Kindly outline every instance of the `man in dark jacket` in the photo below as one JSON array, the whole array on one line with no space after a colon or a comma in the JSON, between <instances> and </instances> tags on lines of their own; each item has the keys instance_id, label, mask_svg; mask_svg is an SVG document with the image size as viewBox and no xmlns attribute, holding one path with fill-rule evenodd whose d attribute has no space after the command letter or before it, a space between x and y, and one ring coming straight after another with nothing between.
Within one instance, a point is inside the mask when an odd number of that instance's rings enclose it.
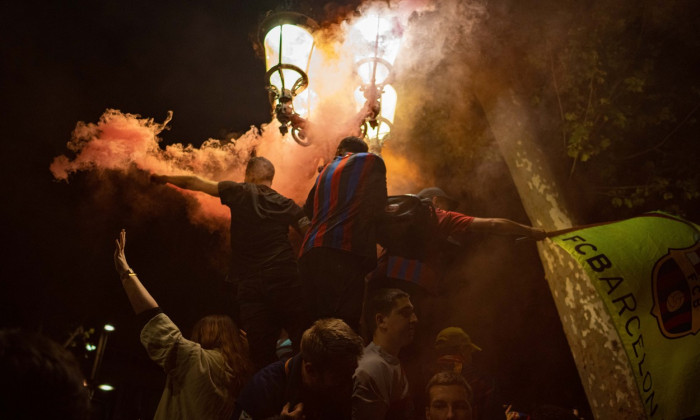
<instances>
[{"instance_id":1,"label":"man in dark jacket","mask_svg":"<svg viewBox=\"0 0 700 420\"><path fill-rule=\"evenodd\" d=\"M345 323L339 319L328 318L316 321L302 336L301 353L286 361L278 361L257 372L239 395L234 420L264 419L284 413L294 412L308 420L322 420L349 419L351 414L352 377L362 353L362 339Z\"/></svg>"}]
</instances>

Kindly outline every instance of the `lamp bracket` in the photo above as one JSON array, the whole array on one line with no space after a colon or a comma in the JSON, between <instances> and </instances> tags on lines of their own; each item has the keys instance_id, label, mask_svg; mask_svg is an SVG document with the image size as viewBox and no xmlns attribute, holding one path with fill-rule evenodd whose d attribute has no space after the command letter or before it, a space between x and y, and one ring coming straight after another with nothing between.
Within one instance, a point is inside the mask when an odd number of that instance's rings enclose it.
<instances>
[{"instance_id":1,"label":"lamp bracket","mask_svg":"<svg viewBox=\"0 0 700 420\"><path fill-rule=\"evenodd\" d=\"M272 67L266 72L267 88L275 93L279 96L279 91L271 82L271 76L278 71L283 78L281 71L285 69L292 70L299 74L299 78L294 83L294 84L290 90L292 97L293 97L305 90L309 82L308 77L304 71L297 66L291 64L281 63L283 64L278 64Z\"/></svg>"},{"instance_id":2,"label":"lamp bracket","mask_svg":"<svg viewBox=\"0 0 700 420\"><path fill-rule=\"evenodd\" d=\"M383 124L388 126L390 132L393 128L393 124L387 119L379 115L372 119L367 119L362 123L361 128L361 136L364 138L368 138L369 127L376 128ZM371 142L375 142L379 143L380 148L386 139L386 135L384 139L369 139Z\"/></svg>"}]
</instances>

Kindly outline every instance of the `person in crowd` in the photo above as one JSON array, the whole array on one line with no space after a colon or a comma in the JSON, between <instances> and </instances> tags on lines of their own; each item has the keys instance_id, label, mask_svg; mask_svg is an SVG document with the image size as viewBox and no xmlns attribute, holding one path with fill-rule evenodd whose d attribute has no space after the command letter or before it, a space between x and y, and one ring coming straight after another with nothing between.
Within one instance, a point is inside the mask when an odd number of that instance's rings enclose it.
<instances>
[{"instance_id":1,"label":"person in crowd","mask_svg":"<svg viewBox=\"0 0 700 420\"><path fill-rule=\"evenodd\" d=\"M87 420L90 415L89 391L79 366L72 354L57 343L42 335L14 330L0 330L0 418L20 420L48 419L65 420Z\"/></svg>"},{"instance_id":2,"label":"person in crowd","mask_svg":"<svg viewBox=\"0 0 700 420\"><path fill-rule=\"evenodd\" d=\"M463 376L470 386L473 395L471 407L473 420L491 419L498 415L499 411L495 401L495 381L481 372L473 362L473 353L483 351L480 347L474 344L469 335L460 327L447 327L440 331L436 337L434 346L437 358L432 371L439 372L451 372Z\"/></svg>"},{"instance_id":3,"label":"person in crowd","mask_svg":"<svg viewBox=\"0 0 700 420\"><path fill-rule=\"evenodd\" d=\"M299 263L303 281L307 283L308 301L313 316L317 318L336 317L343 319L358 332L364 292L364 277L376 266L376 223L386 203L387 195L385 164L380 156L368 152L368 145L359 137L347 137L342 140L337 149L336 158L322 170L308 196L304 209L311 222L303 242Z\"/></svg>"},{"instance_id":4,"label":"person in crowd","mask_svg":"<svg viewBox=\"0 0 700 420\"><path fill-rule=\"evenodd\" d=\"M437 305L436 296L445 294L451 291L444 279L457 249L475 233L483 233L491 235L505 235L540 240L546 237L546 231L501 218L482 218L469 216L453 211L458 202L448 196L441 188L431 187L420 191L417 195L422 201L422 209L428 216L416 222L427 225L418 230L422 235L415 234L416 230L406 230L417 238L401 236L402 240L395 248L390 245L383 250L377 267L368 278L368 292L381 288L398 288L409 293L423 324L414 343L404 351L404 365L411 379L415 383L425 379L423 366L430 361L429 355L423 350L429 347L439 326L436 320L441 315ZM422 395L416 395L416 406L423 406ZM408 249L402 244L410 244L411 255L403 253Z\"/></svg>"},{"instance_id":5,"label":"person in crowd","mask_svg":"<svg viewBox=\"0 0 700 420\"><path fill-rule=\"evenodd\" d=\"M508 219L498 218L481 218L463 215L452 210L458 205L458 201L450 197L441 189L437 187L430 187L420 191L417 195L422 198L430 199L436 209L437 216L442 229L441 234L459 241L461 236L465 234L467 227L475 232L482 232L490 234L522 237L534 240L542 240L546 238L547 234L545 230L540 228L524 225Z\"/></svg>"},{"instance_id":6,"label":"person in crowd","mask_svg":"<svg viewBox=\"0 0 700 420\"><path fill-rule=\"evenodd\" d=\"M430 230L430 237L423 243L424 251L420 258L410 258L388 249L380 258L378 266L371 275L370 288L395 287L406 291L412 295L427 292L435 293L441 288L443 279L448 263L444 250L451 245L459 245L472 233L483 233L491 235L503 235L526 238L534 240L544 240L548 234L542 229L521 224L508 219L498 218L482 218L469 216L453 211L458 202L450 197L439 187L430 187L420 191L417 196L422 199L429 200L434 208L434 225Z\"/></svg>"},{"instance_id":7,"label":"person in crowd","mask_svg":"<svg viewBox=\"0 0 700 420\"><path fill-rule=\"evenodd\" d=\"M353 419L358 420L387 419L385 418L408 419L414 416L413 405L409 395L409 383L399 360L399 351L413 340L418 320L408 294L398 289L381 289L374 292L369 298L366 304L366 321L373 340L365 347L364 352L354 376L354 387L352 401Z\"/></svg>"},{"instance_id":8,"label":"person in crowd","mask_svg":"<svg viewBox=\"0 0 700 420\"><path fill-rule=\"evenodd\" d=\"M234 419L265 419L276 416L299 418L310 420L344 420L350 418L350 401L352 390L352 376L362 352L362 339L342 320L334 318L327 318L316 321L302 336L300 353L285 361L278 361L257 372L241 392L238 399Z\"/></svg>"},{"instance_id":9,"label":"person in crowd","mask_svg":"<svg viewBox=\"0 0 700 420\"><path fill-rule=\"evenodd\" d=\"M302 332L310 321L302 305L298 305L303 297L294 252L288 236L290 225L301 234L308 226L308 220L299 206L271 188L275 172L273 164L265 157L252 157L248 162L243 183L230 181L214 182L194 176L175 176L155 175L151 177L157 183L169 183L181 188L202 192L220 198L222 203L230 208L231 216L230 231L232 254L231 273L238 288L237 295L242 326L247 331L252 360L258 369L276 360L276 344L282 329L286 331L293 345L297 351Z\"/></svg>"},{"instance_id":10,"label":"person in crowd","mask_svg":"<svg viewBox=\"0 0 700 420\"><path fill-rule=\"evenodd\" d=\"M140 337L149 357L166 372L166 384L155 415L155 419L228 419L233 412L236 396L249 377L252 370L245 339L230 317L222 315L205 316L196 323L190 340L184 338L180 330L164 313L130 267L125 257L126 232L122 230L117 240L114 255L115 267L132 308L143 324Z\"/></svg>"},{"instance_id":11,"label":"person in crowd","mask_svg":"<svg viewBox=\"0 0 700 420\"><path fill-rule=\"evenodd\" d=\"M439 372L432 377L429 381L426 388L426 395L428 403L425 410L425 416L426 420L472 420L472 408L471 404L472 396L472 391L466 380L460 375L454 372Z\"/></svg>"}]
</instances>

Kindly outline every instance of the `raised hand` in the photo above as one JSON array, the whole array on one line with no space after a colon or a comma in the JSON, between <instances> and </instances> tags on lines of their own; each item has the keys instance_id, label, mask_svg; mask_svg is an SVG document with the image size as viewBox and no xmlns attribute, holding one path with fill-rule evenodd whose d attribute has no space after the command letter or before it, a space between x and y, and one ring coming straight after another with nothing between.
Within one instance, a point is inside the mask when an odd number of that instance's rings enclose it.
<instances>
[{"instance_id":1,"label":"raised hand","mask_svg":"<svg viewBox=\"0 0 700 420\"><path fill-rule=\"evenodd\" d=\"M126 234L123 228L120 233L119 238L115 241L116 245L114 256L114 262L116 270L120 277L130 272L130 269L125 256L125 252Z\"/></svg>"}]
</instances>

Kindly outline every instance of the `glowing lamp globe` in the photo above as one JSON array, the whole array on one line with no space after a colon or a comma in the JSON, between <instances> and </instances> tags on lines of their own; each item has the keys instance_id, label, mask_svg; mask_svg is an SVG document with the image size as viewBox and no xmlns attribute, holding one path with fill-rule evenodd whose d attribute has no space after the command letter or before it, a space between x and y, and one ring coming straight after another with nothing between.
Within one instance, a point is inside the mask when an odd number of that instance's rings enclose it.
<instances>
[{"instance_id":1,"label":"glowing lamp globe","mask_svg":"<svg viewBox=\"0 0 700 420\"><path fill-rule=\"evenodd\" d=\"M382 84L387 83L401 44L401 29L394 19L383 17L377 14L371 14L360 18L352 24L350 35L350 46L353 50L356 70L361 79L363 84Z\"/></svg>"},{"instance_id":2,"label":"glowing lamp globe","mask_svg":"<svg viewBox=\"0 0 700 420\"><path fill-rule=\"evenodd\" d=\"M291 12L281 12L268 15L260 27L261 40L265 55L267 87L273 112L280 124L280 131L284 136L291 127L294 140L303 145L308 145L304 138L303 127L309 115L317 96L308 87L309 83L308 72L314 48L314 41L312 33L317 27L315 22L302 14Z\"/></svg>"}]
</instances>

